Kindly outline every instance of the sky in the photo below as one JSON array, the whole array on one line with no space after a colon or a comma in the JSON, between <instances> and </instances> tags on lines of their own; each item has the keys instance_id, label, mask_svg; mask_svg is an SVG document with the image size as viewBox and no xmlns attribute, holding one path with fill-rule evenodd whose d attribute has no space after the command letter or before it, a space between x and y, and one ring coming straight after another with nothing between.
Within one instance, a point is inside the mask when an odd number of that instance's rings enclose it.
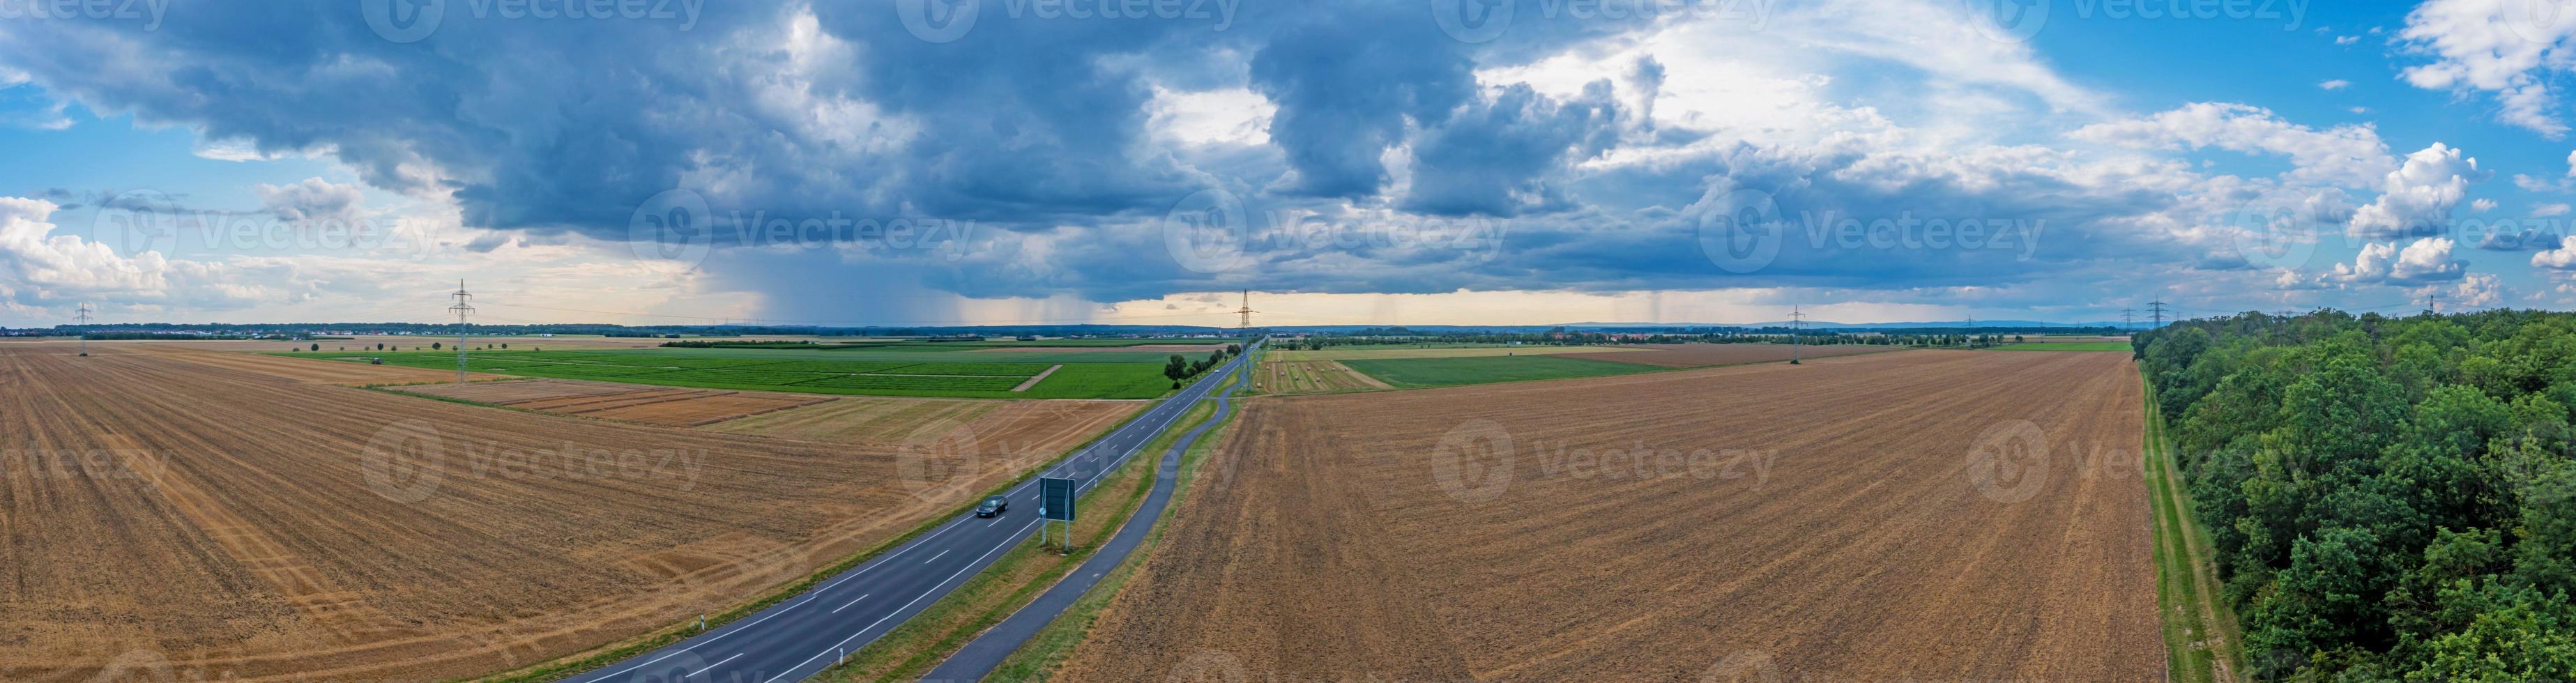
<instances>
[{"instance_id":1,"label":"sky","mask_svg":"<svg viewBox=\"0 0 2576 683\"><path fill-rule=\"evenodd\" d=\"M441 322L461 281L486 323L921 325L1118 323L1232 326L1247 291L1259 325L1780 321L1794 306L1816 320L1853 323L1940 320L2144 321L2153 301L2180 317L2335 308L2358 313L2576 307L2575 146L2575 0L2430 0L2422 3L2291 0L727 0L0 0L0 327L65 324L87 303L98 322Z\"/></svg>"}]
</instances>

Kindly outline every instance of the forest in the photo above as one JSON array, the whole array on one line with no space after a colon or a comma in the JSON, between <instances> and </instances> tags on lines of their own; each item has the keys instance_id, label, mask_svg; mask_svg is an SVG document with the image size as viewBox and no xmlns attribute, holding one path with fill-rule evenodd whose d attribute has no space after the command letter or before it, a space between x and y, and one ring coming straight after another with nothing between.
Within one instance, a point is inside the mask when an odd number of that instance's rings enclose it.
<instances>
[{"instance_id":1,"label":"forest","mask_svg":"<svg viewBox=\"0 0 2576 683\"><path fill-rule=\"evenodd\" d=\"M2505 310L2398 318L2327 311L2291 317L2249 314L2176 323L2134 338L2135 353L2185 469L2198 519L2211 537L2225 594L2241 621L2250 674L2259 679L2354 680L2576 680L2576 459L2569 454L2576 396L2576 314Z\"/></svg>"}]
</instances>

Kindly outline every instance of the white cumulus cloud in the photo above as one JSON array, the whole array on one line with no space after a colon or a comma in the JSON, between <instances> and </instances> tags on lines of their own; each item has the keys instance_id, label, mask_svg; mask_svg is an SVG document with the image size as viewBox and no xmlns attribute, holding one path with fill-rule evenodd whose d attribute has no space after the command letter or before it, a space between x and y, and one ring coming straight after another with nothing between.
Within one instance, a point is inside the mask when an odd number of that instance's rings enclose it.
<instances>
[{"instance_id":1,"label":"white cumulus cloud","mask_svg":"<svg viewBox=\"0 0 2576 683\"><path fill-rule=\"evenodd\" d=\"M2452 258L2455 242L2449 238L2431 237L2418 240L2400 250L2395 243L2366 243L2352 264L2337 264L2326 279L2335 282L2350 284L2384 283L2405 284L2457 280L2465 273L2465 264Z\"/></svg>"},{"instance_id":2,"label":"white cumulus cloud","mask_svg":"<svg viewBox=\"0 0 2576 683\"><path fill-rule=\"evenodd\" d=\"M2567 126L2555 112L2557 99L2549 89L2549 80L2576 68L2566 51L2569 39L2576 36L2576 19L2561 0L2428 0L2408 14L2405 27L2398 33L2401 49L2432 61L2403 69L2402 76L2409 83L2423 89L2488 93L2497 99L2499 120L2557 139L2567 131Z\"/></svg>"},{"instance_id":3,"label":"white cumulus cloud","mask_svg":"<svg viewBox=\"0 0 2576 683\"><path fill-rule=\"evenodd\" d=\"M2243 104L2201 102L2143 118L2084 126L2071 134L2075 139L2142 148L2177 149L2211 147L2246 153L2271 153L2289 157L2296 169L2286 176L2287 180L2361 186L2390 172L2397 163L2373 127L2348 124L2321 130L2289 122L2266 109Z\"/></svg>"},{"instance_id":4,"label":"white cumulus cloud","mask_svg":"<svg viewBox=\"0 0 2576 683\"><path fill-rule=\"evenodd\" d=\"M2437 232L2450 217L2451 210L2464 200L2470 183L2484 179L2488 174L2478 169L2476 159L2463 156L2461 150L2436 142L2432 146L2408 155L2404 164L2384 178L2378 199L2357 209L2348 226L2348 234L2360 239L2387 239Z\"/></svg>"}]
</instances>

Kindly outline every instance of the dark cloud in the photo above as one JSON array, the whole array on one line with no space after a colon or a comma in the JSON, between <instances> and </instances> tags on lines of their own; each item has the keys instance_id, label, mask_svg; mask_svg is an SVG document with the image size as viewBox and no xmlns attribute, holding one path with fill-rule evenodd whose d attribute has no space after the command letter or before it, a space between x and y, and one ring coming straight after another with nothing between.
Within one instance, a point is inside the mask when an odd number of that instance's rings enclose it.
<instances>
[{"instance_id":1,"label":"dark cloud","mask_svg":"<svg viewBox=\"0 0 2576 683\"><path fill-rule=\"evenodd\" d=\"M716 253L700 267L718 290L766 293L771 317L832 320L941 318L946 293L1110 301L1243 287L1280 291L1436 293L1467 289L1609 290L1773 286L1877 288L2006 285L2054 273L2096 272L2112 257L2194 263L2202 253L2098 220L2162 210L2172 195L2078 187L2045 172L2000 165L1970 181L1828 150L1694 149L1651 164L1577 168L1625 143L1680 149L1709 134L1652 124L1666 66L1641 58L1625 76L1640 90L1623 99L1607 80L1555 97L1521 83L1478 83L1476 69L1525 63L1601 33L1648 27L1630 22L1548 22L1527 2L1501 39L1473 45L1444 36L1419 2L1248 3L1224 30L1198 20L1052 20L1010 17L996 1L963 37L939 43L911 34L884 2L711 2L697 22L474 20L449 1L450 20L423 41L396 44L375 34L352 3L311 0L187 6L151 33L123 23L29 22L0 26L0 64L26 73L48 93L151 124L178 124L270 154L327 151L377 188L457 201L466 227L492 229L458 246L474 252L587 237L626 242L639 205L676 187L701 196ZM744 220L831 217L967 221L981 228L953 250L855 250L847 231L799 248L742 249ZM1267 145L1163 145L1152 129L1156 92L1247 88L1272 104ZM1721 270L1702 249L1700 214L1716 188L1762 190L1793 223L1773 261L1747 274ZM1227 268L1193 268L1171 256L1163 221L1190 195L1212 187L1238 199L1252 235ZM1832 232L1837 218L2040 223L2035 242L1969 249L1855 246ZM330 193L288 193L280 214L353 210ZM1386 158L1409 149L1409 182L1399 197Z\"/></svg>"},{"instance_id":2,"label":"dark cloud","mask_svg":"<svg viewBox=\"0 0 2576 683\"><path fill-rule=\"evenodd\" d=\"M1609 80L1589 83L1581 96L1569 102L1557 102L1522 84L1507 86L1490 101L1471 104L1417 141L1411 191L1402 203L1405 209L1429 214L1513 216L1528 211L1558 211L1572 208L1574 202L1554 180L1570 162L1592 157L1611 146L1618 136L1621 113L1613 99Z\"/></svg>"},{"instance_id":3,"label":"dark cloud","mask_svg":"<svg viewBox=\"0 0 2576 683\"><path fill-rule=\"evenodd\" d=\"M1255 54L1250 68L1253 86L1278 106L1270 132L1295 174L1281 190L1294 195L1351 198L1373 197L1385 184L1388 176L1380 157L1390 147L1402 141L1408 126L1435 126L1474 95L1473 63L1458 42L1447 38L1413 6L1402 3L1371 3L1346 14L1327 16L1322 13L1279 34Z\"/></svg>"}]
</instances>

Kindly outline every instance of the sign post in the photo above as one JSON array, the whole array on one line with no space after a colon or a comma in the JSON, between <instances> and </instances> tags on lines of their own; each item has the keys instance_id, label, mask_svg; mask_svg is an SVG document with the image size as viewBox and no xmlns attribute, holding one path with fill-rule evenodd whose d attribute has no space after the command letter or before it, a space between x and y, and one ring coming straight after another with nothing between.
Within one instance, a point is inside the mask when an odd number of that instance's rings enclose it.
<instances>
[{"instance_id":1,"label":"sign post","mask_svg":"<svg viewBox=\"0 0 2576 683\"><path fill-rule=\"evenodd\" d=\"M1066 522L1067 532L1061 546L1067 550L1071 548L1070 537L1071 523L1076 521L1076 508L1078 481L1074 479L1049 477L1040 479L1042 526L1058 521Z\"/></svg>"}]
</instances>

